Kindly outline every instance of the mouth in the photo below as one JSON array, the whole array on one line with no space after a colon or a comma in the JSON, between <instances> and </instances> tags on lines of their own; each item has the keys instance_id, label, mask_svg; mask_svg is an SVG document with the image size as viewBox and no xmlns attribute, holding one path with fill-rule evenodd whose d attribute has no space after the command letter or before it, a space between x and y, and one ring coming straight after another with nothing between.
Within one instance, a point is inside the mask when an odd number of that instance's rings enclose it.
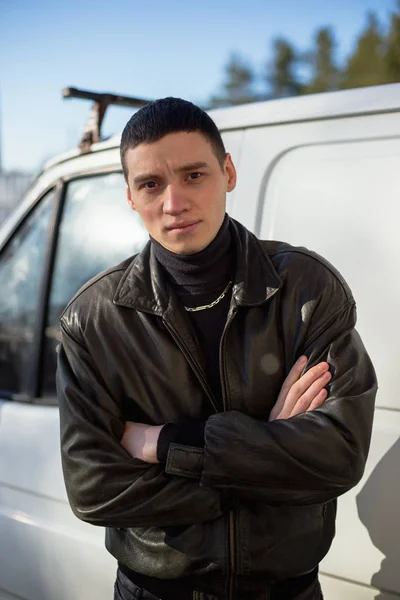
<instances>
[{"instance_id":1,"label":"mouth","mask_svg":"<svg viewBox=\"0 0 400 600\"><path fill-rule=\"evenodd\" d=\"M176 223L166 227L167 231L174 232L183 232L187 231L187 232L192 230L201 222L199 221L194 221L190 222L186 222Z\"/></svg>"}]
</instances>

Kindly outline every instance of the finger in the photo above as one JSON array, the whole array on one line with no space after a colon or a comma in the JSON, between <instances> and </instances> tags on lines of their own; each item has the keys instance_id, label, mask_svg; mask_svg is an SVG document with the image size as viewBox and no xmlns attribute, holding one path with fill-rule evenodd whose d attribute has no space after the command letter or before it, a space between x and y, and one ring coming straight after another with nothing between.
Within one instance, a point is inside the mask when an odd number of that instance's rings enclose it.
<instances>
[{"instance_id":1,"label":"finger","mask_svg":"<svg viewBox=\"0 0 400 600\"><path fill-rule=\"evenodd\" d=\"M283 384L282 389L286 386L289 390L295 382L300 378L301 374L307 363L307 356L302 355L294 364L287 376Z\"/></svg>"},{"instance_id":2,"label":"finger","mask_svg":"<svg viewBox=\"0 0 400 600\"><path fill-rule=\"evenodd\" d=\"M324 389L320 391L320 392L313 401L310 405L306 412L310 412L324 404L324 403L328 396L328 390Z\"/></svg>"},{"instance_id":3,"label":"finger","mask_svg":"<svg viewBox=\"0 0 400 600\"><path fill-rule=\"evenodd\" d=\"M310 386L299 400L306 403L311 404L315 397L319 394L321 390L323 390L332 378L332 374L328 371L321 375L318 379L313 382L311 386Z\"/></svg>"},{"instance_id":4,"label":"finger","mask_svg":"<svg viewBox=\"0 0 400 600\"><path fill-rule=\"evenodd\" d=\"M298 399L308 390L315 381L325 373L329 372L329 364L326 362L322 362L308 370L308 371L301 376L299 380L294 383L291 391L296 395Z\"/></svg>"},{"instance_id":5,"label":"finger","mask_svg":"<svg viewBox=\"0 0 400 600\"><path fill-rule=\"evenodd\" d=\"M302 377L301 374L307 363L307 357L303 354L293 366L283 384L279 396L270 416L272 421L277 418L284 419L289 418L298 400L302 396L318 377L329 369L328 362L322 362L308 370ZM300 411L304 412L305 409Z\"/></svg>"},{"instance_id":6,"label":"finger","mask_svg":"<svg viewBox=\"0 0 400 600\"><path fill-rule=\"evenodd\" d=\"M288 393L283 399L279 398L280 418L287 418L306 411L309 405L320 390L327 384L331 377L328 363L322 362L312 368L308 371L297 381L292 385ZM320 377L326 377L319 382Z\"/></svg>"},{"instance_id":7,"label":"finger","mask_svg":"<svg viewBox=\"0 0 400 600\"><path fill-rule=\"evenodd\" d=\"M312 384L305 392L297 401L293 407L290 416L294 416L302 413L307 411L310 406L320 393L325 387L329 382L332 376L330 372L325 372L315 381Z\"/></svg>"},{"instance_id":8,"label":"finger","mask_svg":"<svg viewBox=\"0 0 400 600\"><path fill-rule=\"evenodd\" d=\"M275 419L280 414L285 405L285 402L289 392L293 384L300 378L301 374L307 363L307 357L303 355L295 362L289 373L283 383L281 389L274 407L271 413L270 418ZM291 410L287 409L285 413L289 414ZM290 408L292 408L292 404Z\"/></svg>"}]
</instances>

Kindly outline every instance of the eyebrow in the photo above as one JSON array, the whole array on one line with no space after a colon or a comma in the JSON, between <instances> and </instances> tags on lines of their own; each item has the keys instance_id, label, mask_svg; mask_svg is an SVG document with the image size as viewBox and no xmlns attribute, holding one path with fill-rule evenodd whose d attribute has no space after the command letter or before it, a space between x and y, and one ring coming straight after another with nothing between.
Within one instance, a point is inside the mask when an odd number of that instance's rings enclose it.
<instances>
[{"instance_id":1,"label":"eyebrow","mask_svg":"<svg viewBox=\"0 0 400 600\"><path fill-rule=\"evenodd\" d=\"M147 173L139 175L138 175L133 178L133 183L136 185L159 178L159 175L154 173Z\"/></svg>"},{"instance_id":2,"label":"eyebrow","mask_svg":"<svg viewBox=\"0 0 400 600\"><path fill-rule=\"evenodd\" d=\"M173 170L175 173L179 173L191 171L195 171L199 169L209 168L209 163L202 161L197 161L199 162L188 163L180 166ZM133 183L136 185L152 180L157 179L161 176L159 174L150 172L138 175L133 178Z\"/></svg>"},{"instance_id":3,"label":"eyebrow","mask_svg":"<svg viewBox=\"0 0 400 600\"><path fill-rule=\"evenodd\" d=\"M209 164L207 162L201 161L197 161L199 162L196 162L185 164L181 166L176 169L173 171L177 173L189 171L194 171L203 168L209 168Z\"/></svg>"}]
</instances>

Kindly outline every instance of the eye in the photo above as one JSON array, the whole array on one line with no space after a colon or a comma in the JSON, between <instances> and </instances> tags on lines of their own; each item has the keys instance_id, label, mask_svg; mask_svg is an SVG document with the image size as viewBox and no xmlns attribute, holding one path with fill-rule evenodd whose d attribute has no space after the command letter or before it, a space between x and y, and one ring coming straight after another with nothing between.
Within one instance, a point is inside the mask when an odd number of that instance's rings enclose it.
<instances>
[{"instance_id":1,"label":"eye","mask_svg":"<svg viewBox=\"0 0 400 600\"><path fill-rule=\"evenodd\" d=\"M199 172L189 173L188 179L193 180L191 181L201 178L202 174L202 173Z\"/></svg>"},{"instance_id":2,"label":"eye","mask_svg":"<svg viewBox=\"0 0 400 600\"><path fill-rule=\"evenodd\" d=\"M143 183L140 187L140 189L153 189L157 186L156 182L152 181L151 181Z\"/></svg>"}]
</instances>

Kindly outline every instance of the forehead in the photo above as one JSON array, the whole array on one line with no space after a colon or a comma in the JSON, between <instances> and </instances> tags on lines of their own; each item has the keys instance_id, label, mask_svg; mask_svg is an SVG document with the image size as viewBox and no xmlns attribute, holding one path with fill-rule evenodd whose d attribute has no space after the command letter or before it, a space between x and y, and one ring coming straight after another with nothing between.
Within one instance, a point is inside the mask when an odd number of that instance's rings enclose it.
<instances>
[{"instance_id":1,"label":"forehead","mask_svg":"<svg viewBox=\"0 0 400 600\"><path fill-rule=\"evenodd\" d=\"M136 172L143 169L168 167L175 168L184 163L207 162L211 167L214 161L218 164L217 159L213 151L212 145L204 135L198 132L177 132L166 135L156 142L148 143L143 143L134 148L128 149L125 156L125 163L131 173L131 169Z\"/></svg>"}]
</instances>

